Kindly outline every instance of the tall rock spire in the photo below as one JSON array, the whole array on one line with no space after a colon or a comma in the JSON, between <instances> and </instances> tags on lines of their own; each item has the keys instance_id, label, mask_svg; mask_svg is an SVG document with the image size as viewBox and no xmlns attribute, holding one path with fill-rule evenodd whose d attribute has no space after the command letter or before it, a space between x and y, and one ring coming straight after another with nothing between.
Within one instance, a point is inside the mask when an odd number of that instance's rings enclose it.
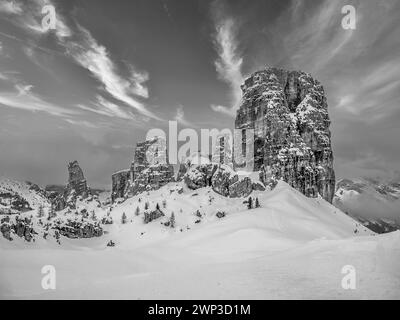
<instances>
[{"instance_id":1,"label":"tall rock spire","mask_svg":"<svg viewBox=\"0 0 400 320\"><path fill-rule=\"evenodd\" d=\"M308 74L300 71L290 71L274 68L269 68L256 72L246 79L242 87L243 96L241 105L237 112L235 123L237 129L254 128L254 136L255 171L260 171L261 180L267 184L273 184L276 180L281 178L295 188L310 197L317 197L319 193L325 200L332 202L335 188L335 176L333 168L333 153L331 147L331 134L329 129L330 123L326 98L322 85Z\"/></svg>"}]
</instances>

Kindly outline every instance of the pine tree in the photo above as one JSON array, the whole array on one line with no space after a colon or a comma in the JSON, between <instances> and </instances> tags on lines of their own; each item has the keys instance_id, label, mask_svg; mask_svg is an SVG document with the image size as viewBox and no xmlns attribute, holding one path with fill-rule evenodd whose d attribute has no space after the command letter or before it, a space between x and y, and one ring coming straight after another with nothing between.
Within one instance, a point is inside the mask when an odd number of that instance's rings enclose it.
<instances>
[{"instance_id":1,"label":"pine tree","mask_svg":"<svg viewBox=\"0 0 400 320\"><path fill-rule=\"evenodd\" d=\"M149 208L149 204L146 200L145 205L145 210L148 210Z\"/></svg>"},{"instance_id":2,"label":"pine tree","mask_svg":"<svg viewBox=\"0 0 400 320\"><path fill-rule=\"evenodd\" d=\"M248 209L252 209L253 205L252 203L252 199L253 198L249 197L248 202Z\"/></svg>"},{"instance_id":3,"label":"pine tree","mask_svg":"<svg viewBox=\"0 0 400 320\"><path fill-rule=\"evenodd\" d=\"M260 205L259 201L258 196L255 201L255 208L259 208L260 206Z\"/></svg>"},{"instance_id":4,"label":"pine tree","mask_svg":"<svg viewBox=\"0 0 400 320\"><path fill-rule=\"evenodd\" d=\"M160 210L160 207L158 203L156 205L156 210Z\"/></svg>"},{"instance_id":5,"label":"pine tree","mask_svg":"<svg viewBox=\"0 0 400 320\"><path fill-rule=\"evenodd\" d=\"M57 213L55 213L53 205L52 204L48 212L48 218L46 219L50 220L57 215L55 214Z\"/></svg>"},{"instance_id":6,"label":"pine tree","mask_svg":"<svg viewBox=\"0 0 400 320\"><path fill-rule=\"evenodd\" d=\"M138 206L135 211L135 216L139 216L140 212L140 210Z\"/></svg>"},{"instance_id":7,"label":"pine tree","mask_svg":"<svg viewBox=\"0 0 400 320\"><path fill-rule=\"evenodd\" d=\"M91 214L91 219L94 221L98 220L97 219L97 217L94 210L93 210Z\"/></svg>"},{"instance_id":8,"label":"pine tree","mask_svg":"<svg viewBox=\"0 0 400 320\"><path fill-rule=\"evenodd\" d=\"M127 220L127 216L126 216L125 212L123 212L121 222L122 220L122 224L126 224Z\"/></svg>"},{"instance_id":9,"label":"pine tree","mask_svg":"<svg viewBox=\"0 0 400 320\"><path fill-rule=\"evenodd\" d=\"M170 222L170 226L171 228L175 228L175 216L173 211L172 214L171 214L169 222Z\"/></svg>"},{"instance_id":10,"label":"pine tree","mask_svg":"<svg viewBox=\"0 0 400 320\"><path fill-rule=\"evenodd\" d=\"M43 205L39 205L38 210L37 216L40 218L44 216L44 209Z\"/></svg>"}]
</instances>

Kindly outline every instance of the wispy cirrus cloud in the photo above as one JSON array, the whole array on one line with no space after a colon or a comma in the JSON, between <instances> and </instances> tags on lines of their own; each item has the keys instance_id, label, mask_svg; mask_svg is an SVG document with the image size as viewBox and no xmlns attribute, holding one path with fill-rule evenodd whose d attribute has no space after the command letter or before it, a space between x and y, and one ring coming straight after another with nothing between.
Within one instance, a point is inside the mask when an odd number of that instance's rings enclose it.
<instances>
[{"instance_id":1,"label":"wispy cirrus cloud","mask_svg":"<svg viewBox=\"0 0 400 320\"><path fill-rule=\"evenodd\" d=\"M217 0L212 3L211 10L214 24L213 43L214 47L218 55L218 57L214 63L219 78L230 86L230 92L232 107L220 106L211 105L212 110L232 116L234 116L239 104L241 97L241 93L240 86L243 81L242 69L243 59L239 51L239 43L237 37L238 21L233 17L227 16L225 11L223 2Z\"/></svg>"},{"instance_id":2,"label":"wispy cirrus cloud","mask_svg":"<svg viewBox=\"0 0 400 320\"><path fill-rule=\"evenodd\" d=\"M72 115L76 115L79 113L74 110L62 107L44 100L40 96L36 94L32 91L33 86L31 85L19 83L15 85L15 91L6 91L0 92L0 104L7 107L14 108L36 112L40 111L45 112L52 115L59 116Z\"/></svg>"},{"instance_id":3,"label":"wispy cirrus cloud","mask_svg":"<svg viewBox=\"0 0 400 320\"><path fill-rule=\"evenodd\" d=\"M148 87L144 84L149 80L149 76L148 72L144 71L138 71L134 66L129 63L126 63L129 71L130 72L129 79L130 83L130 87L129 91L133 94L144 98L148 98L149 96L149 92Z\"/></svg>"},{"instance_id":4,"label":"wispy cirrus cloud","mask_svg":"<svg viewBox=\"0 0 400 320\"><path fill-rule=\"evenodd\" d=\"M40 35L47 33L49 31L42 28L42 20L44 16L42 9L47 5L51 5L55 7L54 3L50 0L17 1L17 0L10 1L2 0L0 3L0 11L11 16L11 20L15 25L23 28L33 34ZM56 27L53 31L58 38L70 37L72 33L71 29L67 25L63 16L58 12L56 12Z\"/></svg>"},{"instance_id":5,"label":"wispy cirrus cloud","mask_svg":"<svg viewBox=\"0 0 400 320\"><path fill-rule=\"evenodd\" d=\"M1 1L0 2L0 12L6 13L9 14L20 14L22 11L22 7L20 3L16 1L9 1L3 0Z\"/></svg>"},{"instance_id":6,"label":"wispy cirrus cloud","mask_svg":"<svg viewBox=\"0 0 400 320\"><path fill-rule=\"evenodd\" d=\"M231 117L235 116L235 112L237 108L229 108L225 106L212 104L210 107L213 111L221 113L227 115Z\"/></svg>"},{"instance_id":7,"label":"wispy cirrus cloud","mask_svg":"<svg viewBox=\"0 0 400 320\"><path fill-rule=\"evenodd\" d=\"M136 118L131 112L126 111L116 104L111 102L99 95L96 98L96 102L91 103L91 106L80 104L75 105L80 109L98 114L104 116L117 118L129 120L135 120Z\"/></svg>"},{"instance_id":8,"label":"wispy cirrus cloud","mask_svg":"<svg viewBox=\"0 0 400 320\"><path fill-rule=\"evenodd\" d=\"M100 83L100 89L105 93L112 96L115 99L121 102L122 106L118 106L120 111L119 116L123 113L125 118L130 118L129 113L121 110L124 108L132 108L140 114L153 119L162 120L148 109L147 105L143 100L149 98L149 92L146 83L149 79L149 74L145 71L140 71L134 67L132 63L126 62L125 65L129 74L123 77L118 66L113 60L110 52L93 37L90 31L75 21L70 19L69 24L60 11L56 8L57 16L56 25L56 29L46 32L53 32L55 36L58 44L73 61L88 71L90 75ZM45 5L55 5L51 0L35 0L30 3L24 4L25 9L19 12L15 24L39 36L47 34L43 29L41 25L41 20L43 16L40 9ZM34 55L27 55L35 64ZM32 47L37 46L32 39ZM113 108L115 114L117 109ZM15 40L21 41L17 37Z\"/></svg>"},{"instance_id":9,"label":"wispy cirrus cloud","mask_svg":"<svg viewBox=\"0 0 400 320\"><path fill-rule=\"evenodd\" d=\"M79 126L89 129L98 129L104 127L104 124L95 124L89 121L84 120L68 119L68 118L64 120L72 125Z\"/></svg>"},{"instance_id":10,"label":"wispy cirrus cloud","mask_svg":"<svg viewBox=\"0 0 400 320\"><path fill-rule=\"evenodd\" d=\"M68 55L73 58L76 63L89 71L93 77L99 81L102 85L102 89L116 99L139 112L141 114L154 119L160 120L160 118L146 108L145 104L138 99L138 97L148 97L148 92L144 84L148 79L148 74L145 72L140 72L136 70L131 66L129 79L122 77L118 72L118 68L112 60L107 49L96 41L88 30L78 24L79 37L79 41L73 41L63 40L61 43L66 49Z\"/></svg>"},{"instance_id":11,"label":"wispy cirrus cloud","mask_svg":"<svg viewBox=\"0 0 400 320\"><path fill-rule=\"evenodd\" d=\"M337 1L322 1L315 5L308 7L306 1L292 1L288 11L280 17L273 31L277 34L285 34L282 41L286 52L290 52L290 59L294 65L306 65L309 72L314 73L323 68L330 62L343 52L347 44L351 42L355 32L354 30L344 30L341 25L342 14L341 9L347 2L343 0ZM357 22L361 21L361 13L357 17Z\"/></svg>"},{"instance_id":12,"label":"wispy cirrus cloud","mask_svg":"<svg viewBox=\"0 0 400 320\"><path fill-rule=\"evenodd\" d=\"M31 93L31 89L32 90L34 86L29 84L21 85L23 84L16 84L15 87L17 91L19 96L23 95L27 95Z\"/></svg>"},{"instance_id":13,"label":"wispy cirrus cloud","mask_svg":"<svg viewBox=\"0 0 400 320\"><path fill-rule=\"evenodd\" d=\"M188 121L185 117L184 108L181 104L180 107L179 105L176 111L176 114L174 118L178 123L184 126L189 127L195 127L195 126L192 122Z\"/></svg>"}]
</instances>

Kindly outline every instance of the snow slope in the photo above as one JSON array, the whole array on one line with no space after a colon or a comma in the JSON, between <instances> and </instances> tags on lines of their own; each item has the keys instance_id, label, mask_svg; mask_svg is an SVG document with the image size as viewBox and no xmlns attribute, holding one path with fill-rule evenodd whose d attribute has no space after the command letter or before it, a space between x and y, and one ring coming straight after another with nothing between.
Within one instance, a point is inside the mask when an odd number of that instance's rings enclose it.
<instances>
[{"instance_id":1,"label":"snow slope","mask_svg":"<svg viewBox=\"0 0 400 320\"><path fill-rule=\"evenodd\" d=\"M29 244L17 238L12 243L0 238L0 297L4 299L15 298L59 299L64 298L86 299L95 298L144 299L231 299L300 298L363 299L400 298L400 232L383 235L376 235L351 218L322 199L308 199L281 181L273 191L252 193L260 200L261 208L248 210L242 199L231 199L220 196L208 188L190 191L181 184L168 184L159 190L136 196L112 207L111 214L115 223L106 227L108 232L104 237L74 240L63 238L62 245L41 239ZM53 265L57 272L57 289L48 291L41 289L41 268L45 265ZM342 269L346 265L354 265L357 273L357 290L345 290L341 287ZM143 224L143 213L146 200L151 210L158 203L166 216L147 224ZM176 217L176 229L164 225L173 211ZM216 211L226 211L226 216L220 219L216 217ZM123 212L127 215L128 224L120 223ZM116 243L116 247L105 247L110 239ZM201 218L193 213L200 210ZM166 208L161 204L165 198ZM134 214L139 206L139 215Z\"/></svg>"},{"instance_id":2,"label":"snow slope","mask_svg":"<svg viewBox=\"0 0 400 320\"><path fill-rule=\"evenodd\" d=\"M0 209L6 210L10 207L7 202L3 200L3 205L1 202L1 194L5 194L9 193L14 196L18 196L22 198L27 201L32 209L37 209L40 205L46 208L50 206L50 202L45 195L45 191L42 190L37 186L29 182L22 182L16 181L6 178L0 178Z\"/></svg>"}]
</instances>

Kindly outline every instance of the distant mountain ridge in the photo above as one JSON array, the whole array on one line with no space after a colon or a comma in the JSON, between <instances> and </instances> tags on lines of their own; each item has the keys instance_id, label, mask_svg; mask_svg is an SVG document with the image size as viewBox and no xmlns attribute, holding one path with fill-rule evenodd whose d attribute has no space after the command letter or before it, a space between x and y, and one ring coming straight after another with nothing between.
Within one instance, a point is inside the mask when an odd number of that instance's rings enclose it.
<instances>
[{"instance_id":1,"label":"distant mountain ridge","mask_svg":"<svg viewBox=\"0 0 400 320\"><path fill-rule=\"evenodd\" d=\"M400 182L398 179L386 180L375 178L358 178L356 179L342 179L337 182L335 195L333 201L334 205L357 220L365 226L378 233L382 233L391 232L396 230L400 230Z\"/></svg>"},{"instance_id":2,"label":"distant mountain ridge","mask_svg":"<svg viewBox=\"0 0 400 320\"><path fill-rule=\"evenodd\" d=\"M15 181L7 178L0 178L0 213L6 214L7 213L15 213L33 210L37 210L39 206L48 207L50 206L50 202L47 196L46 191L42 189L37 185L28 181L24 182Z\"/></svg>"}]
</instances>

